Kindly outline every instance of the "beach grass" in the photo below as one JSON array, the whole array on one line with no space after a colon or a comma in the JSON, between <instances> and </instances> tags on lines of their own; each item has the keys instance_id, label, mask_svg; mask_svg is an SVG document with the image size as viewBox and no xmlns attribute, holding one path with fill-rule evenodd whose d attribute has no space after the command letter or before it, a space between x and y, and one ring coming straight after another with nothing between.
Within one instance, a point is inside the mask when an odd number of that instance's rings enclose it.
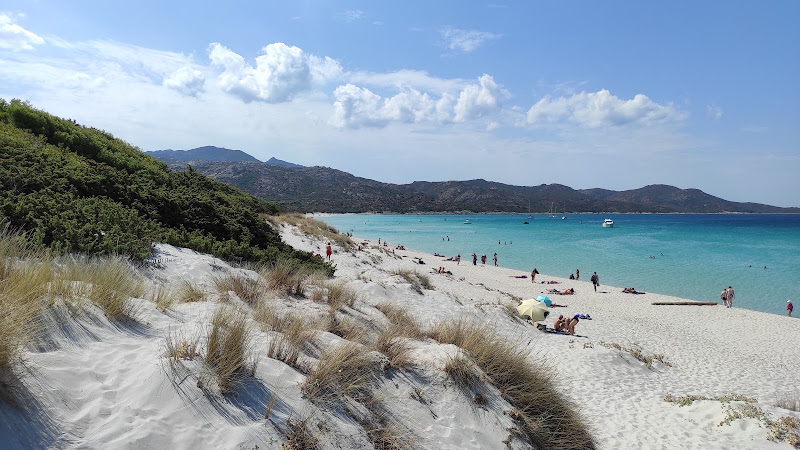
<instances>
[{"instance_id":1,"label":"beach grass","mask_svg":"<svg viewBox=\"0 0 800 450\"><path fill-rule=\"evenodd\" d=\"M183 280L178 289L177 296L180 301L187 302L197 302L206 301L207 297L207 293L201 288L188 280Z\"/></svg>"},{"instance_id":2,"label":"beach grass","mask_svg":"<svg viewBox=\"0 0 800 450\"><path fill-rule=\"evenodd\" d=\"M465 320L451 320L436 325L431 331L430 336L439 342L453 344L464 350L497 388L511 405L519 411L519 421L528 438L540 448L579 449L595 448L589 428L573 403L555 388L551 371L547 368L532 364L529 352L522 347L506 341L494 334L488 326L478 324Z\"/></svg>"},{"instance_id":3,"label":"beach grass","mask_svg":"<svg viewBox=\"0 0 800 450\"><path fill-rule=\"evenodd\" d=\"M219 276L212 277L212 281L216 289L220 295L225 295L229 292L234 292L241 300L250 305L254 305L264 292L264 288L259 280L240 274L226 274Z\"/></svg>"},{"instance_id":4,"label":"beach grass","mask_svg":"<svg viewBox=\"0 0 800 450\"><path fill-rule=\"evenodd\" d=\"M322 355L315 368L310 372L306 381L301 388L306 397L313 401L319 401L324 404L331 405L337 402L342 398L349 397L357 401L369 398L369 391L376 378L377 361L370 353L368 348L358 343L352 342L346 342L334 348L326 350Z\"/></svg>"},{"instance_id":5,"label":"beach grass","mask_svg":"<svg viewBox=\"0 0 800 450\"><path fill-rule=\"evenodd\" d=\"M356 245L351 238L344 234L340 233L338 229L319 220L297 213L290 213L276 216L267 216L266 220L272 224L275 228L279 227L283 223L297 227L302 233L313 236L317 236L324 240L335 242L337 246L347 250L355 249Z\"/></svg>"},{"instance_id":6,"label":"beach grass","mask_svg":"<svg viewBox=\"0 0 800 450\"><path fill-rule=\"evenodd\" d=\"M216 376L217 385L222 394L230 394L249 372L251 337L251 331L247 319L247 314L240 309L229 307L222 307L215 312L211 319L211 327L206 338L206 350L204 359Z\"/></svg>"}]
</instances>

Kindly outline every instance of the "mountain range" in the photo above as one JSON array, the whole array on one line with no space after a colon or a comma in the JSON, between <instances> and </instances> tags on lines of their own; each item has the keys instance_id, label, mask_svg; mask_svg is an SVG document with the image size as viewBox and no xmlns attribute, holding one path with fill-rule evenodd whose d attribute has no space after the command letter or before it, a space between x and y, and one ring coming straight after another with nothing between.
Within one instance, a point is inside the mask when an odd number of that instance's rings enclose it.
<instances>
[{"instance_id":1,"label":"mountain range","mask_svg":"<svg viewBox=\"0 0 800 450\"><path fill-rule=\"evenodd\" d=\"M174 170L185 170L189 164L192 169L217 180L231 185L262 199L276 202L289 211L341 213L375 212L408 213L547 213L604 212L627 213L800 213L800 208L785 208L755 203L732 202L708 194L698 189L681 189L673 186L656 184L632 190L618 191L599 188L578 190L559 184L543 184L536 186L517 186L483 180L449 181L436 182L416 181L409 184L385 183L355 176L337 169L317 166L307 167L274 159L262 163L244 152L214 147L202 147L184 151L154 151L151 155L167 163Z\"/></svg>"}]
</instances>

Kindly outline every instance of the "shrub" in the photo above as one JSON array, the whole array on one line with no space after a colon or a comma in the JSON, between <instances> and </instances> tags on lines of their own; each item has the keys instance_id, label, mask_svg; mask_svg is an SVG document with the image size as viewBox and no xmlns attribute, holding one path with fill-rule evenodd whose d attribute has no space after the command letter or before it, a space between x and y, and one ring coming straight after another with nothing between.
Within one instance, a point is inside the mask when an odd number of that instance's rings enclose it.
<instances>
[{"instance_id":1,"label":"shrub","mask_svg":"<svg viewBox=\"0 0 800 450\"><path fill-rule=\"evenodd\" d=\"M519 411L522 428L531 441L539 448L579 449L594 448L594 443L587 427L573 403L555 389L550 371L544 368L535 366L531 363L529 351L522 347L505 341L494 335L488 327L460 320L440 323L432 331L430 336L440 342L457 345L469 354L477 365L514 408Z\"/></svg>"},{"instance_id":2,"label":"shrub","mask_svg":"<svg viewBox=\"0 0 800 450\"><path fill-rule=\"evenodd\" d=\"M248 325L246 314L241 310L225 307L217 310L211 320L211 328L207 336L205 360L215 373L218 387L223 394L231 393L236 386L248 373L251 331Z\"/></svg>"}]
</instances>

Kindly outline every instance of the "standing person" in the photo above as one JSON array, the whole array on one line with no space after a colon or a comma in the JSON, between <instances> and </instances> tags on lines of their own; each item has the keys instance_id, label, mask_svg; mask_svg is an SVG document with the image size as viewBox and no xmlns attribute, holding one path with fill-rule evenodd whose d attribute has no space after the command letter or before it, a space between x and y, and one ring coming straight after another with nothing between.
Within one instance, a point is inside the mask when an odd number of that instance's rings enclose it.
<instances>
[{"instance_id":1,"label":"standing person","mask_svg":"<svg viewBox=\"0 0 800 450\"><path fill-rule=\"evenodd\" d=\"M535 268L534 268L531 273L531 277L532 283L534 283L536 274L538 274L539 273L537 269Z\"/></svg>"},{"instance_id":2,"label":"standing person","mask_svg":"<svg viewBox=\"0 0 800 450\"><path fill-rule=\"evenodd\" d=\"M497 253L494 253L493 258L494 266L497 266Z\"/></svg>"},{"instance_id":3,"label":"standing person","mask_svg":"<svg viewBox=\"0 0 800 450\"><path fill-rule=\"evenodd\" d=\"M728 303L727 307L730 308L732 307L732 304L735 297L735 294L733 289L730 285L727 290L727 297Z\"/></svg>"},{"instance_id":4,"label":"standing person","mask_svg":"<svg viewBox=\"0 0 800 450\"><path fill-rule=\"evenodd\" d=\"M728 291L727 288L721 292L720 297L722 300L723 306L728 307L728 303L727 296Z\"/></svg>"},{"instance_id":5,"label":"standing person","mask_svg":"<svg viewBox=\"0 0 800 450\"><path fill-rule=\"evenodd\" d=\"M792 300L787 300L787 308L786 306L788 316L791 317L793 309L793 305L791 301Z\"/></svg>"},{"instance_id":6,"label":"standing person","mask_svg":"<svg viewBox=\"0 0 800 450\"><path fill-rule=\"evenodd\" d=\"M473 265L477 265L477 257L476 253L473 253L472 255Z\"/></svg>"},{"instance_id":7,"label":"standing person","mask_svg":"<svg viewBox=\"0 0 800 450\"><path fill-rule=\"evenodd\" d=\"M580 273L578 268L577 270L576 268L575 279L575 280L579 280Z\"/></svg>"},{"instance_id":8,"label":"standing person","mask_svg":"<svg viewBox=\"0 0 800 450\"><path fill-rule=\"evenodd\" d=\"M597 292L597 288L599 284L599 278L596 272L595 271L591 277L591 282L592 282L594 287L594 291Z\"/></svg>"},{"instance_id":9,"label":"standing person","mask_svg":"<svg viewBox=\"0 0 800 450\"><path fill-rule=\"evenodd\" d=\"M331 243L329 242L326 247L326 254L327 260L330 260L332 252L332 250Z\"/></svg>"},{"instance_id":10,"label":"standing person","mask_svg":"<svg viewBox=\"0 0 800 450\"><path fill-rule=\"evenodd\" d=\"M460 254L461 253L457 254L456 261L457 261L457 265L461 265L460 264L461 257Z\"/></svg>"}]
</instances>

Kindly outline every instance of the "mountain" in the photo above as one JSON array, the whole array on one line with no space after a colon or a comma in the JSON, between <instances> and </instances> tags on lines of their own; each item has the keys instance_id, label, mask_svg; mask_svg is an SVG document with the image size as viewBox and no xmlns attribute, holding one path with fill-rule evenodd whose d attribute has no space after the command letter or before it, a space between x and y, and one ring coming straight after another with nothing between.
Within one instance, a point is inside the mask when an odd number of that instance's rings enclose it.
<instances>
[{"instance_id":1,"label":"mountain","mask_svg":"<svg viewBox=\"0 0 800 450\"><path fill-rule=\"evenodd\" d=\"M259 162L231 162L193 161L192 168L215 179L237 187L259 198L275 202L292 211L341 213L362 212L429 213L437 212L516 213L612 212L623 213L647 212L652 213L684 212L693 213L745 212L750 213L800 213L800 208L783 208L761 204L731 202L710 195L696 189L680 189L672 186L656 185L625 191L599 189L576 190L560 184L532 186L516 186L482 180L432 182L420 181L402 185L381 182L360 177L335 169L324 167L289 167ZM183 166L174 163L169 166L175 170L184 170Z\"/></svg>"},{"instance_id":2,"label":"mountain","mask_svg":"<svg viewBox=\"0 0 800 450\"><path fill-rule=\"evenodd\" d=\"M280 160L276 158L272 157L267 161L266 160L266 164L271 164L283 166L288 167L302 167L304 166L300 165Z\"/></svg>"},{"instance_id":3,"label":"mountain","mask_svg":"<svg viewBox=\"0 0 800 450\"><path fill-rule=\"evenodd\" d=\"M160 160L167 162L187 162L196 160L213 161L244 162L243 161L257 162L259 160L248 154L240 150L233 150L211 146L205 146L187 150L171 150L173 149L151 151L146 153Z\"/></svg>"}]
</instances>

